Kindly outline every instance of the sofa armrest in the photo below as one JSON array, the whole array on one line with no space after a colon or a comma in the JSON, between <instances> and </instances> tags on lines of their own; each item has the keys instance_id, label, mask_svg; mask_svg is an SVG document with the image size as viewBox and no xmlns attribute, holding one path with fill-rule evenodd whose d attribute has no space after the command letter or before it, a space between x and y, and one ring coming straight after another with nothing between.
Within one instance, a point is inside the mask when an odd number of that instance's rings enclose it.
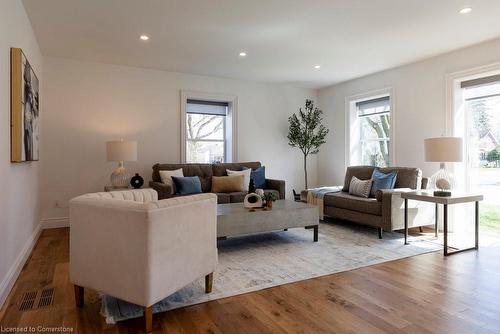
<instances>
[{"instance_id":1,"label":"sofa armrest","mask_svg":"<svg viewBox=\"0 0 500 334\"><path fill-rule=\"evenodd\" d=\"M396 189L379 190L377 193L377 200L381 202L382 210L382 226L384 230L389 231L399 230L404 228L404 200L401 196L402 193L415 190L408 188L398 188ZM430 225L434 223L434 208L432 203L409 200L408 203L408 209L409 227L414 227Z\"/></svg>"},{"instance_id":2,"label":"sofa armrest","mask_svg":"<svg viewBox=\"0 0 500 334\"><path fill-rule=\"evenodd\" d=\"M279 199L285 199L285 182L284 180L266 179L266 189L271 189L275 190L279 192Z\"/></svg>"},{"instance_id":3,"label":"sofa armrest","mask_svg":"<svg viewBox=\"0 0 500 334\"><path fill-rule=\"evenodd\" d=\"M161 182L150 181L149 186L150 184L150 187L157 191L159 200L165 199L173 197L172 191L173 193L173 191L171 186L163 183Z\"/></svg>"},{"instance_id":4,"label":"sofa armrest","mask_svg":"<svg viewBox=\"0 0 500 334\"><path fill-rule=\"evenodd\" d=\"M378 190L376 194L376 200L380 202L384 202L384 200L390 200L394 194L400 194L403 192L408 192L413 190L409 188L396 188L394 189L386 189Z\"/></svg>"}]
</instances>

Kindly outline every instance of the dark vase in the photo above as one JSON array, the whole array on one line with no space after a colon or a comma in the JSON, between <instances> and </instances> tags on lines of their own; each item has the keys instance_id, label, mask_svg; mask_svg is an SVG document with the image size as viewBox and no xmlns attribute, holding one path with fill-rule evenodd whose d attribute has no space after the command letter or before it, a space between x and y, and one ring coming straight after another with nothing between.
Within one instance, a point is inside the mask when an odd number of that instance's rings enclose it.
<instances>
[{"instance_id":1,"label":"dark vase","mask_svg":"<svg viewBox=\"0 0 500 334\"><path fill-rule=\"evenodd\" d=\"M266 205L268 209L272 209L273 203L273 201L271 200L266 200Z\"/></svg>"},{"instance_id":2,"label":"dark vase","mask_svg":"<svg viewBox=\"0 0 500 334\"><path fill-rule=\"evenodd\" d=\"M130 184L131 184L133 188L137 189L141 188L144 184L144 180L137 172L134 177L131 178Z\"/></svg>"},{"instance_id":3,"label":"dark vase","mask_svg":"<svg viewBox=\"0 0 500 334\"><path fill-rule=\"evenodd\" d=\"M251 178L249 184L248 194L249 193L254 193L256 189L255 188L255 184L253 178Z\"/></svg>"}]
</instances>

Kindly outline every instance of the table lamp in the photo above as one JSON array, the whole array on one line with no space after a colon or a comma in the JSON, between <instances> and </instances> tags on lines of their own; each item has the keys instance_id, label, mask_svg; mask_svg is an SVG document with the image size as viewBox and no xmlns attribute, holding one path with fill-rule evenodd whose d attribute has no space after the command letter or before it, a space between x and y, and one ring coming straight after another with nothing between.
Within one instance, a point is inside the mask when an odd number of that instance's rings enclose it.
<instances>
[{"instance_id":1,"label":"table lamp","mask_svg":"<svg viewBox=\"0 0 500 334\"><path fill-rule=\"evenodd\" d=\"M125 141L122 139L117 141L110 141L106 142L107 161L111 161L118 162L118 166L112 173L110 178L112 186L118 188L125 188L129 186L130 175L127 172L124 166L124 161L137 161L137 142L133 141Z\"/></svg>"},{"instance_id":2,"label":"table lamp","mask_svg":"<svg viewBox=\"0 0 500 334\"><path fill-rule=\"evenodd\" d=\"M435 138L429 138L424 140L425 150L425 161L430 162L440 162L440 167L439 171L432 175L430 182L432 187L437 190L433 192L435 196L447 197L451 196L451 190L455 187L453 175L446 170L445 165L446 162L463 162L463 142L462 138L456 137L437 137Z\"/></svg>"}]
</instances>

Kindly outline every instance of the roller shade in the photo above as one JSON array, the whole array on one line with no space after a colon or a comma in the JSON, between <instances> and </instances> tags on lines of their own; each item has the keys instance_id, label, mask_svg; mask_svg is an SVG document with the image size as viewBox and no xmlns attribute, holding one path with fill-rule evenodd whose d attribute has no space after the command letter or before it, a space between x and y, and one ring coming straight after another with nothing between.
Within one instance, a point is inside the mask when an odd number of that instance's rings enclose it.
<instances>
[{"instance_id":1,"label":"roller shade","mask_svg":"<svg viewBox=\"0 0 500 334\"><path fill-rule=\"evenodd\" d=\"M480 78L464 81L461 82L461 88L468 88L480 86L495 83L500 83L500 74L481 78Z\"/></svg>"},{"instance_id":2,"label":"roller shade","mask_svg":"<svg viewBox=\"0 0 500 334\"><path fill-rule=\"evenodd\" d=\"M384 113L390 111L390 100L389 96L364 101L356 102L356 107L358 111L358 116L364 116L384 112Z\"/></svg>"},{"instance_id":3,"label":"roller shade","mask_svg":"<svg viewBox=\"0 0 500 334\"><path fill-rule=\"evenodd\" d=\"M226 116L229 104L227 102L211 101L207 101L187 99L187 108L186 113L197 114L213 115Z\"/></svg>"}]
</instances>

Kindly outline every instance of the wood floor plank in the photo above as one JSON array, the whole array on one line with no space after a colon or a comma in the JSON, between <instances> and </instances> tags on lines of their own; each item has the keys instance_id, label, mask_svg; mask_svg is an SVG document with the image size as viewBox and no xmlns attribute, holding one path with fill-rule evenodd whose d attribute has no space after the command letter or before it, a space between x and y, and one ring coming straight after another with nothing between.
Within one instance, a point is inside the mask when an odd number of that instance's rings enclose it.
<instances>
[{"instance_id":1,"label":"wood floor plank","mask_svg":"<svg viewBox=\"0 0 500 334\"><path fill-rule=\"evenodd\" d=\"M426 254L299 282L284 285L157 314L153 318L153 333L340 333L406 333L410 334L451 333L500 333L500 255L500 248L484 247L478 252L468 252L445 258L440 252ZM54 327L63 326L73 328L73 333L93 333L126 334L143 332L143 322L141 318L120 322L114 325L106 324L100 313L101 302L98 293L85 288L85 306L81 309L75 307L72 285L69 280L69 229L51 229L43 232L0 313L0 323L3 327L30 326ZM19 301L25 292L43 289L54 286L54 304L48 307L26 311L19 311Z\"/></svg>"}]
</instances>

